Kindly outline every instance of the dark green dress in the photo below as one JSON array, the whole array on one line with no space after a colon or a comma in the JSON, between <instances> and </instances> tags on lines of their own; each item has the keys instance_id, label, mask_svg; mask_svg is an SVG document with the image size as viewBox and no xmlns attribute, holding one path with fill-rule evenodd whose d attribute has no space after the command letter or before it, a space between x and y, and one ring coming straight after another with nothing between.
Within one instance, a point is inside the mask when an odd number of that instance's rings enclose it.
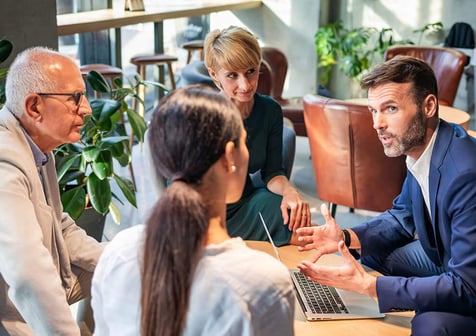
<instances>
[{"instance_id":1,"label":"dark green dress","mask_svg":"<svg viewBox=\"0 0 476 336\"><path fill-rule=\"evenodd\" d=\"M253 110L248 118L244 120L244 125L248 134L246 143L249 151L249 161L248 174L243 194L238 202L227 205L227 228L230 236L239 236L245 239L267 241L268 238L259 217L259 212L261 212L276 245L280 246L288 243L292 233L283 222L282 214L280 209L282 196L272 193L267 189L254 186L249 174L253 173L261 169L262 180L266 185L274 176L285 175L282 163L283 119L282 110L279 104L270 97L255 93Z\"/></svg>"}]
</instances>

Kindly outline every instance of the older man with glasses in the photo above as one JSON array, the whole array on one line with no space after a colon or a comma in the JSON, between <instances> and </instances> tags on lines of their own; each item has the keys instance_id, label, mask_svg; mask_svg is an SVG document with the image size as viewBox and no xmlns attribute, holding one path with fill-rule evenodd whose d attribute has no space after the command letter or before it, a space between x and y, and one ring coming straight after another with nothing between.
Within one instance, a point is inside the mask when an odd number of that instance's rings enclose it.
<instances>
[{"instance_id":1,"label":"older man with glasses","mask_svg":"<svg viewBox=\"0 0 476 336\"><path fill-rule=\"evenodd\" d=\"M88 101L84 98L85 86L78 67L71 59L52 50L36 46L19 54L11 66L6 81L6 103L0 114L0 335L80 335L80 330L71 313L69 305L84 298L89 298L92 274L102 250L102 245L86 235L63 210L61 205L54 159L51 151L60 144L78 142L85 115L92 113ZM92 333L93 324L90 320L86 324Z\"/></svg>"}]
</instances>

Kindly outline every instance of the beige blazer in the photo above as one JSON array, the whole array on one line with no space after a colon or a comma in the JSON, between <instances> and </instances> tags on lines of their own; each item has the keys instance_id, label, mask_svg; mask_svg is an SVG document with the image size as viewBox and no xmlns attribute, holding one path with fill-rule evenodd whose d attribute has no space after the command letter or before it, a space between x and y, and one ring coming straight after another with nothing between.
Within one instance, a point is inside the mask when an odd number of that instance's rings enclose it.
<instances>
[{"instance_id":1,"label":"beige blazer","mask_svg":"<svg viewBox=\"0 0 476 336\"><path fill-rule=\"evenodd\" d=\"M67 298L76 279L71 269L72 265L93 272L103 247L84 233L66 213L62 212L53 154L48 152L49 162L41 168L44 181L43 186L29 144L18 121L9 110L4 107L0 112L0 335L26 335L30 334L43 335L79 335L79 330L68 305Z\"/></svg>"}]
</instances>

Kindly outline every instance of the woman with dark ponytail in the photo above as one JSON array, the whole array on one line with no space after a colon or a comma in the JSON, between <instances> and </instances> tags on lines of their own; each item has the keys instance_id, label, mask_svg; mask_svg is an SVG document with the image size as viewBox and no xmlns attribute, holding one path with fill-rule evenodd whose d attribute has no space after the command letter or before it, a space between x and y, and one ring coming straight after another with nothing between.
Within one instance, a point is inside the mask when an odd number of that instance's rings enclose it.
<instances>
[{"instance_id":1,"label":"woman with dark ponytail","mask_svg":"<svg viewBox=\"0 0 476 336\"><path fill-rule=\"evenodd\" d=\"M119 233L106 248L96 269L93 281L92 302L96 324L96 335L143 335L147 336L206 335L293 335L294 298L288 271L283 265L269 255L248 248L241 238L230 238L226 229L226 204L237 201L241 197L248 166L248 151L245 143L246 135L240 115L233 103L222 95L200 86L191 86L175 90L163 99L153 115L148 136L153 162L159 173L171 182L155 206L145 226L138 225Z\"/></svg>"}]
</instances>

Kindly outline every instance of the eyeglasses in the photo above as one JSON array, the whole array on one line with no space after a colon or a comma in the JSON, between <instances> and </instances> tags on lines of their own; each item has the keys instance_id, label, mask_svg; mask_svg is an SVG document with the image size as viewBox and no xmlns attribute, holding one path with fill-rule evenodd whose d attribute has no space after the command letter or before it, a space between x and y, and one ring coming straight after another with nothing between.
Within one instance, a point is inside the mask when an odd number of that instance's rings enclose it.
<instances>
[{"instance_id":1,"label":"eyeglasses","mask_svg":"<svg viewBox=\"0 0 476 336\"><path fill-rule=\"evenodd\" d=\"M69 96L73 98L76 106L79 106L82 96L86 95L85 94L85 92L82 92L78 93L35 93L41 96Z\"/></svg>"}]
</instances>

